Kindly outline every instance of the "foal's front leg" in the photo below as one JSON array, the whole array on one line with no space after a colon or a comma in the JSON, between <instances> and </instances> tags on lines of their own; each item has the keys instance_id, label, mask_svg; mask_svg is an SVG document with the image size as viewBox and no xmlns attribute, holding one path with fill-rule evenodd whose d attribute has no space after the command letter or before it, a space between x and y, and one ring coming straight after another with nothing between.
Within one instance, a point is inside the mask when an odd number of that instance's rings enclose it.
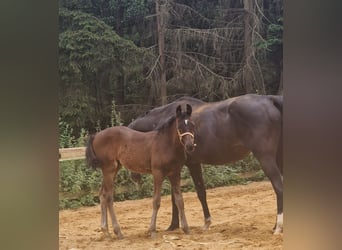
<instances>
[{"instance_id":1,"label":"foal's front leg","mask_svg":"<svg viewBox=\"0 0 342 250\"><path fill-rule=\"evenodd\" d=\"M153 204L152 202L153 207L151 221L150 226L148 232L151 236L153 239L156 235L156 220L158 211L160 207L161 195L161 188L164 176L160 171L156 171L154 172L153 173L154 187Z\"/></svg>"},{"instance_id":2,"label":"foal's front leg","mask_svg":"<svg viewBox=\"0 0 342 250\"><path fill-rule=\"evenodd\" d=\"M181 227L186 234L190 234L190 230L186 219L184 208L184 203L181 191L180 184L180 170L170 176L169 177L170 183L171 181L171 186L174 197L175 202L178 209L181 223Z\"/></svg>"}]
</instances>

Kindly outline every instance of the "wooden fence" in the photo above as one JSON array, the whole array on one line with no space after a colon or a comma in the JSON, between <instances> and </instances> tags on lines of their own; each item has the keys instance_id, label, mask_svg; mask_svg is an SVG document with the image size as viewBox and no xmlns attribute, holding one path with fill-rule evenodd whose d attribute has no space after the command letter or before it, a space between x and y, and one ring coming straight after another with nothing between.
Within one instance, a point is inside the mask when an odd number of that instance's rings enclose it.
<instances>
[{"instance_id":1,"label":"wooden fence","mask_svg":"<svg viewBox=\"0 0 342 250\"><path fill-rule=\"evenodd\" d=\"M78 147L74 148L60 148L59 151L59 161L74 160L80 159L84 159L85 157L85 151L86 147Z\"/></svg>"}]
</instances>

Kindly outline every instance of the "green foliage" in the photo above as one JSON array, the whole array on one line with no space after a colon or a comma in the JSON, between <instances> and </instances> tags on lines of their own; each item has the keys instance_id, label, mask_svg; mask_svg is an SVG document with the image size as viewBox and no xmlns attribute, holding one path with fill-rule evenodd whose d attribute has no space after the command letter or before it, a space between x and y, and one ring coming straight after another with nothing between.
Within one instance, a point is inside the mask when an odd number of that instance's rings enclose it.
<instances>
[{"instance_id":1,"label":"green foliage","mask_svg":"<svg viewBox=\"0 0 342 250\"><path fill-rule=\"evenodd\" d=\"M73 135L72 136L73 131L72 127L68 124L66 122L62 121L60 117L59 118L59 147L61 148L65 148L72 147L74 144L75 139Z\"/></svg>"},{"instance_id":2,"label":"green foliage","mask_svg":"<svg viewBox=\"0 0 342 250\"><path fill-rule=\"evenodd\" d=\"M245 180L242 179L239 175L239 174L238 170L233 168L229 166L204 166L203 169L203 174L207 189L208 188L210 188L222 186L236 184L245 184Z\"/></svg>"},{"instance_id":3,"label":"green foliage","mask_svg":"<svg viewBox=\"0 0 342 250\"><path fill-rule=\"evenodd\" d=\"M60 209L71 208L76 208L82 206L91 206L99 203L98 191L102 181L102 175L100 170L94 170L87 166L84 160L77 160L73 161L64 161L60 163L60 169L59 192L60 193L59 204ZM203 175L206 187L209 188L231 185L248 183L250 181L259 181L265 179L264 173L261 171L257 161L251 154L245 159L226 166L203 166ZM143 175L140 184L135 183L131 178L131 172L125 168L121 168L118 172L114 185L114 200L118 201L130 199L139 199L153 196L153 177L149 174ZM181 173L181 184L183 192L191 191L195 191L194 185L191 179L188 168L184 167ZM162 195L170 194L170 183L167 179L163 181L162 191ZM247 178L242 175L247 172L254 173Z\"/></svg>"},{"instance_id":4,"label":"green foliage","mask_svg":"<svg viewBox=\"0 0 342 250\"><path fill-rule=\"evenodd\" d=\"M88 137L88 134L84 128L80 129L79 138L78 136L77 140L73 134L73 128L66 122L61 120L60 116L59 118L59 148L65 148L78 147L85 146L87 137Z\"/></svg>"},{"instance_id":5,"label":"green foliage","mask_svg":"<svg viewBox=\"0 0 342 250\"><path fill-rule=\"evenodd\" d=\"M73 161L66 161L60 162L60 169L59 182L60 204L60 208L73 208L78 207L82 205L94 205L95 203L94 197L97 193L102 180L102 173L98 170L94 171L94 170L87 166L84 160L75 160Z\"/></svg>"},{"instance_id":6,"label":"green foliage","mask_svg":"<svg viewBox=\"0 0 342 250\"><path fill-rule=\"evenodd\" d=\"M256 45L257 48L261 48L269 50L276 49L275 46L281 46L283 42L282 40L283 32L283 27L282 18L277 19L277 23L272 23L268 25L267 30L267 36L265 40L264 41L257 44Z\"/></svg>"},{"instance_id":7,"label":"green foliage","mask_svg":"<svg viewBox=\"0 0 342 250\"><path fill-rule=\"evenodd\" d=\"M121 115L119 111L118 113L115 106L115 102L113 99L111 109L111 121L110 125L113 127L114 126L118 126L122 125L121 119Z\"/></svg>"},{"instance_id":8,"label":"green foliage","mask_svg":"<svg viewBox=\"0 0 342 250\"><path fill-rule=\"evenodd\" d=\"M131 74L135 75L141 69L140 62L143 51L135 46L132 42L119 37L112 29L102 21L91 15L78 11L70 11L66 9L60 9L59 16L60 31L59 38L59 72L61 81L59 94L60 114L61 119L70 125L74 130L74 135L78 136L80 132L81 128L90 127L94 128L96 121L100 121L103 128L105 124L110 124L111 103L117 87L116 79L123 74L129 79Z\"/></svg>"}]
</instances>

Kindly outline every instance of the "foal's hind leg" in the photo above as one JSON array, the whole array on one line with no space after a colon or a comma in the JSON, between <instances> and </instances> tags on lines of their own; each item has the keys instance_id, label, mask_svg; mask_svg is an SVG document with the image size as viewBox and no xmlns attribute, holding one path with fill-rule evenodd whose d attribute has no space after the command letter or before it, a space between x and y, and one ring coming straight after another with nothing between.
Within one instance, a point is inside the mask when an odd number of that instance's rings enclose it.
<instances>
[{"instance_id":1,"label":"foal's hind leg","mask_svg":"<svg viewBox=\"0 0 342 250\"><path fill-rule=\"evenodd\" d=\"M184 208L184 203L180 187L180 171L176 173L175 173L168 177L171 183L171 186L175 201L176 204L179 212L181 222L181 226L183 230L186 234L189 234L190 232L186 218Z\"/></svg>"},{"instance_id":2,"label":"foal's hind leg","mask_svg":"<svg viewBox=\"0 0 342 250\"><path fill-rule=\"evenodd\" d=\"M112 167L102 168L103 178L102 190L103 190L101 197L100 196L101 201L102 219L104 218L103 213L105 212L105 218L105 223L102 224L102 230L108 232L107 215L106 211L105 211L104 210L102 204L105 204L109 211L109 213L111 217L113 229L114 233L117 235L118 239L122 239L123 237L120 227L117 221L113 206L113 183L116 175L119 169L118 163L114 163L114 168Z\"/></svg>"},{"instance_id":3,"label":"foal's hind leg","mask_svg":"<svg viewBox=\"0 0 342 250\"><path fill-rule=\"evenodd\" d=\"M107 236L109 236L108 227L108 222L107 209L106 194L106 189L103 182L102 183L99 194L101 209L101 229L103 233Z\"/></svg>"},{"instance_id":4,"label":"foal's hind leg","mask_svg":"<svg viewBox=\"0 0 342 250\"><path fill-rule=\"evenodd\" d=\"M160 207L161 195L161 188L164 177L164 175L160 172L162 171L155 171L151 174L153 174L154 186L153 204L153 208L152 213L150 226L147 233L149 233L153 239L156 235L156 220L158 211Z\"/></svg>"},{"instance_id":5,"label":"foal's hind leg","mask_svg":"<svg viewBox=\"0 0 342 250\"><path fill-rule=\"evenodd\" d=\"M270 154L267 154L255 153L255 155L259 161L261 165L264 172L271 182L271 183L276 194L277 206L277 217L276 224L274 230L274 234L278 234L282 232L283 232L283 182L281 173L276 163L276 157Z\"/></svg>"}]
</instances>

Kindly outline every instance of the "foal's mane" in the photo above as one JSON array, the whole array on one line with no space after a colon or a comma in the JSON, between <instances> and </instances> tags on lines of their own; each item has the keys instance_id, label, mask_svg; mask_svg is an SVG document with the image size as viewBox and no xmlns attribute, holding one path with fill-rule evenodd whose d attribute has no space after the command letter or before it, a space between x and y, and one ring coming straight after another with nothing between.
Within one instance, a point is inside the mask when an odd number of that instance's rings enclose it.
<instances>
[{"instance_id":1,"label":"foal's mane","mask_svg":"<svg viewBox=\"0 0 342 250\"><path fill-rule=\"evenodd\" d=\"M170 117L166 120L167 121L159 125L154 129L159 132L163 132L167 129L172 126L172 125L175 121L176 120L176 116L174 115ZM186 115L186 112L182 112L180 116L181 119L185 119Z\"/></svg>"},{"instance_id":2,"label":"foal's mane","mask_svg":"<svg viewBox=\"0 0 342 250\"><path fill-rule=\"evenodd\" d=\"M172 125L175 121L176 120L176 116L174 115L170 117L166 120L167 121L163 123L158 125L154 130L158 131L159 132L163 132L168 129L168 128L172 126Z\"/></svg>"}]
</instances>

